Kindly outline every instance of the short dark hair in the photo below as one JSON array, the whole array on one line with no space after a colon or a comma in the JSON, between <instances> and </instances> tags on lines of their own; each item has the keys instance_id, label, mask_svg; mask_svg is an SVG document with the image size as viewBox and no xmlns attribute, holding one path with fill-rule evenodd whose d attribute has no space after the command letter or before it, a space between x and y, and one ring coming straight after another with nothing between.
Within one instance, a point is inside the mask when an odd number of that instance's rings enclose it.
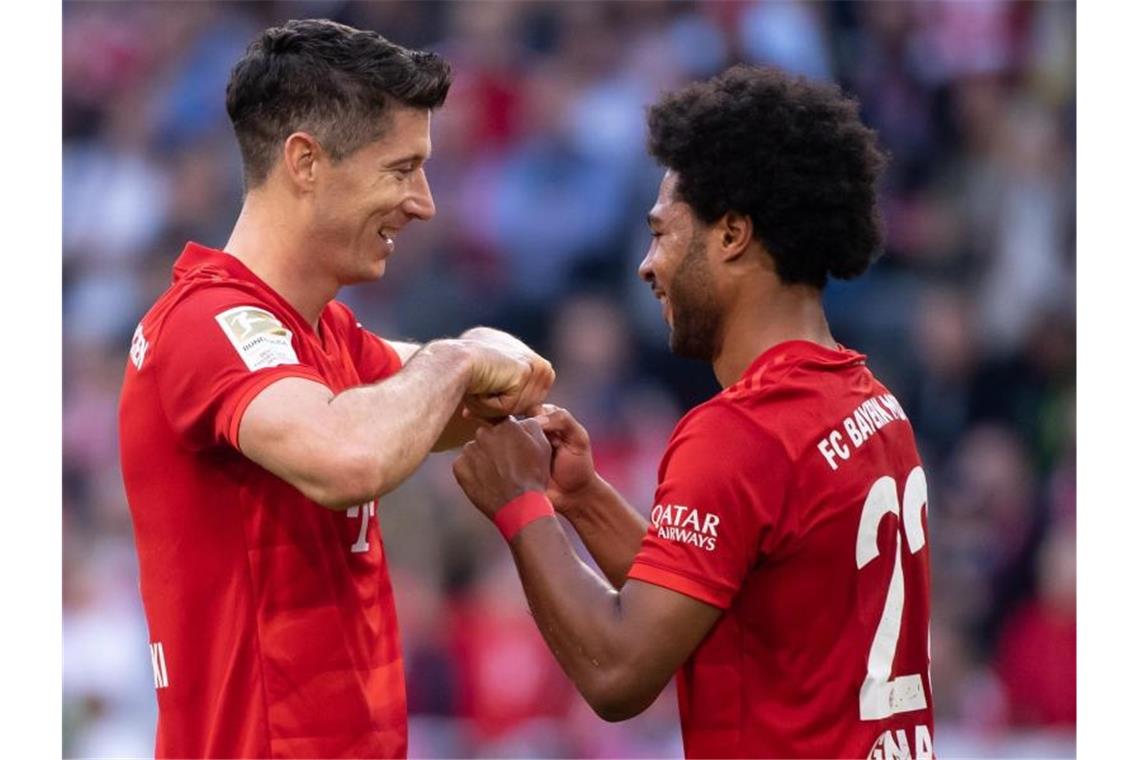
<instances>
[{"instance_id":1,"label":"short dark hair","mask_svg":"<svg viewBox=\"0 0 1140 760\"><path fill-rule=\"evenodd\" d=\"M234 66L226 90L226 106L240 146L247 189L265 181L282 142L295 130L310 131L336 161L383 135L392 104L432 110L443 104L451 83L451 66L436 53L406 49L385 39L376 32L359 30L326 19L291 20L282 26L267 29L250 45L242 59Z\"/></svg>"},{"instance_id":2,"label":"short dark hair","mask_svg":"<svg viewBox=\"0 0 1140 760\"><path fill-rule=\"evenodd\" d=\"M876 143L876 134L859 120L857 101L844 96L837 86L791 76L775 68L738 65L707 81L694 83L664 97L648 111L649 151L661 165L676 172L678 197L691 206L702 223L711 224L731 210L750 216L756 234L774 260L781 281L823 287L828 274L846 280L865 272L882 241L882 226L876 203L876 183L887 159Z\"/></svg>"}]
</instances>

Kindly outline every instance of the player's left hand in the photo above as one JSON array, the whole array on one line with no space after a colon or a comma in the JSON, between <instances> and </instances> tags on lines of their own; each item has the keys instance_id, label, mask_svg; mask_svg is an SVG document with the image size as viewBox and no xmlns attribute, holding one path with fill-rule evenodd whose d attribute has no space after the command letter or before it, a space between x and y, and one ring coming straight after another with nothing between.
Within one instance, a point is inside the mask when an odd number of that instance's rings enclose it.
<instances>
[{"instance_id":1,"label":"player's left hand","mask_svg":"<svg viewBox=\"0 0 1140 760\"><path fill-rule=\"evenodd\" d=\"M457 481L473 504L488 517L492 517L502 506L528 491L546 491L550 478L551 447L540 425L534 420L517 421L508 417L497 425L481 428L476 432L475 439L464 446L461 455L454 461L452 469Z\"/></svg>"}]
</instances>

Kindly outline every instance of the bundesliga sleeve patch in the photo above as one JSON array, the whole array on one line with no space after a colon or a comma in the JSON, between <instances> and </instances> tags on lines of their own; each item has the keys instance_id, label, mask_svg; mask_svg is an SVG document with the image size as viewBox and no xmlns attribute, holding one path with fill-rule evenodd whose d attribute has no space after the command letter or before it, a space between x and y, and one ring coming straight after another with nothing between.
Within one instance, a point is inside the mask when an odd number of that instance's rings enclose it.
<instances>
[{"instance_id":1,"label":"bundesliga sleeve patch","mask_svg":"<svg viewBox=\"0 0 1140 760\"><path fill-rule=\"evenodd\" d=\"M285 328L277 318L266 310L251 306L239 306L220 313L215 318L239 355L251 371L286 364L298 364L299 360L292 345L292 332Z\"/></svg>"}]
</instances>

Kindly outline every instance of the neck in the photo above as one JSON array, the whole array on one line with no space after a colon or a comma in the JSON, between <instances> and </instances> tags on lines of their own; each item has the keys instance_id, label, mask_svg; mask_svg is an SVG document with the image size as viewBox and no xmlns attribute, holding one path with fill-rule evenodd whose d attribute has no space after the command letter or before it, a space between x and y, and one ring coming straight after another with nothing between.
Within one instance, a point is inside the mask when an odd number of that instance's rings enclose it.
<instances>
[{"instance_id":1,"label":"neck","mask_svg":"<svg viewBox=\"0 0 1140 760\"><path fill-rule=\"evenodd\" d=\"M834 349L837 345L830 332L822 306L820 291L808 286L775 284L759 291L763 295L757 299L755 288L745 297L737 298L735 307L730 309L724 321L720 353L713 359L713 368L719 384L724 388L738 381L749 366L761 353L780 343L791 340L806 340Z\"/></svg>"},{"instance_id":2,"label":"neck","mask_svg":"<svg viewBox=\"0 0 1140 760\"><path fill-rule=\"evenodd\" d=\"M247 194L242 210L224 250L234 256L296 309L315 330L324 307L335 297L340 285L312 266L314 258L295 217L282 211L287 206L271 202L256 191Z\"/></svg>"}]
</instances>

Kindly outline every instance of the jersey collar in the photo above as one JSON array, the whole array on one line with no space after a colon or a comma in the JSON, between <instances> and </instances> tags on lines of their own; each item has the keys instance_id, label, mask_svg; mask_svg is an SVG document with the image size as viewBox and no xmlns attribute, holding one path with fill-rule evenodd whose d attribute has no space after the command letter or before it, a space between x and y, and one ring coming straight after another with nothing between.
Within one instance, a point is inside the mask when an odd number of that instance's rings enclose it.
<instances>
[{"instance_id":1,"label":"jersey collar","mask_svg":"<svg viewBox=\"0 0 1140 760\"><path fill-rule=\"evenodd\" d=\"M173 268L173 278L175 282L182 279L196 269L206 266L213 266L221 269L234 278L252 281L263 287L269 288L235 257L221 250L210 248L189 240L185 246L182 253L176 261Z\"/></svg>"},{"instance_id":2,"label":"jersey collar","mask_svg":"<svg viewBox=\"0 0 1140 760\"><path fill-rule=\"evenodd\" d=\"M795 339L779 343L762 352L747 368L740 379L730 387L755 387L764 376L797 366L804 366L823 371L832 371L865 364L866 359L865 355L840 345L836 350L808 340Z\"/></svg>"},{"instance_id":3,"label":"jersey collar","mask_svg":"<svg viewBox=\"0 0 1140 760\"><path fill-rule=\"evenodd\" d=\"M316 337L319 342L323 343L320 333L315 333L312 327L291 303L260 278L236 257L222 250L210 248L189 240L173 266L173 280L177 282L203 269L214 269L233 279L251 284L267 297L272 298L281 309L288 311L302 328ZM321 318L326 313L322 309Z\"/></svg>"}]
</instances>

